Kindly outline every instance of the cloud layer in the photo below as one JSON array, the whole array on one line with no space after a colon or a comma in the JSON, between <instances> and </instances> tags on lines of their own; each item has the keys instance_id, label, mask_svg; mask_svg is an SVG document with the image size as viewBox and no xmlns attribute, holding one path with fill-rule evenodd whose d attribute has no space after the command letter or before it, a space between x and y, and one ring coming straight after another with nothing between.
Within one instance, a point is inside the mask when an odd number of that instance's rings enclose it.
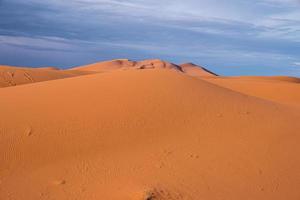
<instances>
[{"instance_id":1,"label":"cloud layer","mask_svg":"<svg viewBox=\"0 0 300 200\"><path fill-rule=\"evenodd\" d=\"M188 0L184 1L174 0L75 0L48 0L44 1L36 0L0 0L0 60L2 64L39 66L44 65L53 65L65 67L102 60L125 57L132 59L141 59L157 57L175 62L181 62L190 61L208 66L219 73L228 74L262 74L266 75L281 74L300 76L298 66L300 51L300 3L296 0L255 0L251 1L229 0Z\"/></svg>"}]
</instances>

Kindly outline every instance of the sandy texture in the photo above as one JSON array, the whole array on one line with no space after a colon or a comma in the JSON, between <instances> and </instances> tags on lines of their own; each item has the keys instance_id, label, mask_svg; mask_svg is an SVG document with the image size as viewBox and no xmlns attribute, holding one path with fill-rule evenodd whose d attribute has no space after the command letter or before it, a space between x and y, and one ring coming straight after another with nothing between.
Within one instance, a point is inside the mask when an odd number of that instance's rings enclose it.
<instances>
[{"instance_id":1,"label":"sandy texture","mask_svg":"<svg viewBox=\"0 0 300 200\"><path fill-rule=\"evenodd\" d=\"M17 67L0 65L0 88L3 87L15 86L19 85L32 83L52 80L66 78L68 78L80 75L89 74L86 72L82 72L74 70L73 71L65 70L58 70L60 69L54 67L34 68Z\"/></svg>"},{"instance_id":2,"label":"sandy texture","mask_svg":"<svg viewBox=\"0 0 300 200\"><path fill-rule=\"evenodd\" d=\"M265 99L273 101L279 103L297 107L300 108L300 79L292 77L219 77L215 78L210 78L205 80L217 85L245 94Z\"/></svg>"},{"instance_id":3,"label":"sandy texture","mask_svg":"<svg viewBox=\"0 0 300 200\"><path fill-rule=\"evenodd\" d=\"M114 200L239 200L243 199L268 200L300 200L300 148L299 144L300 134L300 111L292 106L252 96L223 87L221 82L212 84L206 80L216 79L190 76L173 64L163 64L159 63L159 67L138 67L131 70L111 70L107 73L97 73L88 75L5 88L0 88L0 200L30 200L35 199L56 200L60 199L81 200L97 200L101 199ZM154 66L147 61L147 66Z\"/></svg>"}]
</instances>

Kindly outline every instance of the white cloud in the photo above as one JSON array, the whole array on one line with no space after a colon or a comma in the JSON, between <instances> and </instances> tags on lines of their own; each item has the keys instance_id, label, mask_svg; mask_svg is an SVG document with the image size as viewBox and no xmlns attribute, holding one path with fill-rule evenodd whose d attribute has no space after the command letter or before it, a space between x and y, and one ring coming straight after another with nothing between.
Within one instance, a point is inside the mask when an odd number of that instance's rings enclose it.
<instances>
[{"instance_id":1,"label":"white cloud","mask_svg":"<svg viewBox=\"0 0 300 200\"><path fill-rule=\"evenodd\" d=\"M299 0L260 0L248 1L232 0L228 1L222 0L187 0L183 1L179 0L147 0L149 1L129 0L125 1L121 0L76 0L72 1L66 0L50 0L46 1L34 0L28 0L27 3L33 3L46 4L66 11L66 16L70 11L76 18L79 12L79 18L82 14L91 15L94 17L89 19L91 23L97 24L103 19L103 15L107 13L106 18L113 18L120 17L120 19L143 20L149 23L164 23L168 25L167 21L198 22L216 22L226 24L241 24L248 25L250 29L257 29L256 37L287 39L293 41L300 41L300 36L299 32L300 28L300 9ZM191 27L190 30L193 31L216 34L217 33L232 34L236 30L219 30L221 28L214 26L202 27L195 28Z\"/></svg>"},{"instance_id":2,"label":"white cloud","mask_svg":"<svg viewBox=\"0 0 300 200\"><path fill-rule=\"evenodd\" d=\"M14 36L0 35L0 44L4 45L17 46L28 48L53 50L64 50L64 51L68 50L72 50L75 46L68 40L63 38L53 37L34 37Z\"/></svg>"},{"instance_id":3,"label":"white cloud","mask_svg":"<svg viewBox=\"0 0 300 200\"><path fill-rule=\"evenodd\" d=\"M293 65L300 66L300 62L294 62Z\"/></svg>"}]
</instances>

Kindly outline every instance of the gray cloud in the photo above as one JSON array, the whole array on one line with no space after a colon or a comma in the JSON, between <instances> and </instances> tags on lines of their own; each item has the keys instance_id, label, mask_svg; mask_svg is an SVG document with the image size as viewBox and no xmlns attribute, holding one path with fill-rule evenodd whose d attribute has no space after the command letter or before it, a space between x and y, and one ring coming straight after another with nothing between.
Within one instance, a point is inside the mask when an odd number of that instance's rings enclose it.
<instances>
[{"instance_id":1,"label":"gray cloud","mask_svg":"<svg viewBox=\"0 0 300 200\"><path fill-rule=\"evenodd\" d=\"M75 0L71 1L63 0L49 0L45 1L35 0L0 0L0 47L5 46L9 51L0 50L0 63L15 64L6 56L15 56L13 52L32 58L22 60L30 65L43 65L49 62L62 66L120 57L128 57L134 59L141 59L155 56L176 61L195 61L207 65L224 67L225 65L256 66L271 66L266 71L275 67L284 66L297 60L300 50L300 29L299 14L300 8L295 0L260 0L248 1L232 0L228 1L222 0L188 0L184 1L178 0L146 0ZM71 59L63 59L60 55L54 63L53 56L57 52ZM40 55L44 60L36 58ZM77 56L72 62L71 58ZM222 71L221 67L216 69ZM37 63L33 59L39 60Z\"/></svg>"}]
</instances>

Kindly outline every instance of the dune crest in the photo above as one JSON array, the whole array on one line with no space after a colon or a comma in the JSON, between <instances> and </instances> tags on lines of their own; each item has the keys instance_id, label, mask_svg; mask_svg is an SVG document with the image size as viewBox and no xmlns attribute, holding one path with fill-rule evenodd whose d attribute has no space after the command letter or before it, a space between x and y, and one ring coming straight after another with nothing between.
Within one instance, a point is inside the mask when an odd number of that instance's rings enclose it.
<instances>
[{"instance_id":1,"label":"dune crest","mask_svg":"<svg viewBox=\"0 0 300 200\"><path fill-rule=\"evenodd\" d=\"M187 75L199 77L213 77L218 76L218 75L214 73L203 67L196 65L192 63L187 63L179 65L158 59L152 59L140 61L133 61L126 59L118 59L116 60L106 61L78 67L72 68L69 70L74 70L100 72L105 72L117 70L122 69L124 70L129 69L170 69L187 74Z\"/></svg>"},{"instance_id":2,"label":"dune crest","mask_svg":"<svg viewBox=\"0 0 300 200\"><path fill-rule=\"evenodd\" d=\"M60 68L56 67L39 67L41 68L36 68L38 69L51 70L60 70Z\"/></svg>"},{"instance_id":3,"label":"dune crest","mask_svg":"<svg viewBox=\"0 0 300 200\"><path fill-rule=\"evenodd\" d=\"M71 70L93 71L96 72L105 72L120 69L126 70L127 69L173 69L177 70L182 71L181 67L171 63L157 59L152 59L140 61L133 61L126 59L116 59L118 60L106 61L92 64L73 68Z\"/></svg>"},{"instance_id":4,"label":"dune crest","mask_svg":"<svg viewBox=\"0 0 300 200\"><path fill-rule=\"evenodd\" d=\"M180 65L181 67L184 72L185 73L192 76L201 77L213 77L218 76L218 75L214 73L203 67L196 65L192 63L185 63Z\"/></svg>"},{"instance_id":5,"label":"dune crest","mask_svg":"<svg viewBox=\"0 0 300 200\"><path fill-rule=\"evenodd\" d=\"M184 75L196 77L222 87L230 89L240 93L292 106L300 107L300 79L295 77L277 76L251 76L229 77L219 76L215 73L201 66L191 63L187 63L178 65L165 61L157 59L152 59L140 61L134 61L127 59L114 59L116 60L105 61L64 70L54 67L29 68L25 67L0 66L0 88L5 87L21 85L31 83L55 80L66 78L71 78L84 75L99 73L114 72L130 70L169 70L177 72ZM282 91L280 92L273 92L275 91Z\"/></svg>"},{"instance_id":6,"label":"dune crest","mask_svg":"<svg viewBox=\"0 0 300 200\"><path fill-rule=\"evenodd\" d=\"M75 70L84 71L101 72L105 72L118 69L125 67L130 67L134 66L135 62L136 61L131 61L127 59L115 59L117 60L106 61L95 63L87 65L71 68L70 71Z\"/></svg>"}]
</instances>

